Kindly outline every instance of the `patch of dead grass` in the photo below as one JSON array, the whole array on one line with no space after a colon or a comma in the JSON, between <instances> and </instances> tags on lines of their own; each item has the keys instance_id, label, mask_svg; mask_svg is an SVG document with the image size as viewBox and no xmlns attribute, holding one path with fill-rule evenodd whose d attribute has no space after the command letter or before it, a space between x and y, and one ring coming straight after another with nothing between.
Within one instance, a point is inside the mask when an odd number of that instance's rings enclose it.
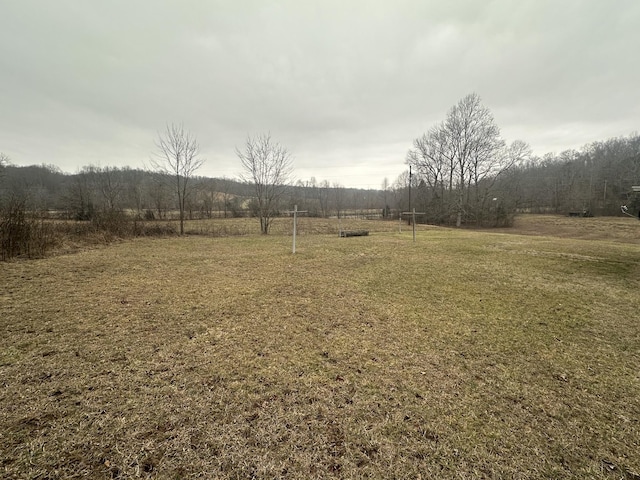
<instances>
[{"instance_id":1,"label":"patch of dead grass","mask_svg":"<svg viewBox=\"0 0 640 480\"><path fill-rule=\"evenodd\" d=\"M505 232L548 236L566 238L632 243L640 244L640 223L637 219L629 217L571 217L556 215L517 215L512 229L500 229Z\"/></svg>"}]
</instances>

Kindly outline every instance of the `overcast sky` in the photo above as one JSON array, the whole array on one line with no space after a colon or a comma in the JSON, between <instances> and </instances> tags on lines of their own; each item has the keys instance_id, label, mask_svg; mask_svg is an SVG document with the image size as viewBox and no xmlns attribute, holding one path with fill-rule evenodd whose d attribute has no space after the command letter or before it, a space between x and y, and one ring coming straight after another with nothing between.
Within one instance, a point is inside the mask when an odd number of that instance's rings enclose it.
<instances>
[{"instance_id":1,"label":"overcast sky","mask_svg":"<svg viewBox=\"0 0 640 480\"><path fill-rule=\"evenodd\" d=\"M385 176L392 182L407 168L403 161L413 139L444 118L451 107L464 96L475 91L493 114L505 141L526 140L537 155L580 147L589 142L638 132L640 121L640 0L526 0L462 1L392 0L192 1L3 0L0 9L0 149L15 165L52 164L71 174L84 165L141 167L148 165L157 134L168 123L181 123L198 137L205 163L200 175L237 177L242 170L234 149L243 145L248 134L268 133L293 153L295 179L337 182L350 187L379 188Z\"/></svg>"}]
</instances>

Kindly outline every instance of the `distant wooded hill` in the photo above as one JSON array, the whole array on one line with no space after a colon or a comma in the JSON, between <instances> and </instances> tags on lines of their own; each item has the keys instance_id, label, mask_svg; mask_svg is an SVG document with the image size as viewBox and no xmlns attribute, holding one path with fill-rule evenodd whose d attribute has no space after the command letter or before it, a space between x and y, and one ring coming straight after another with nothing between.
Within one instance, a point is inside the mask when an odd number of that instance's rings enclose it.
<instances>
[{"instance_id":1,"label":"distant wooded hill","mask_svg":"<svg viewBox=\"0 0 640 480\"><path fill-rule=\"evenodd\" d=\"M532 158L513 166L496 178L485 178L489 215L480 220L470 215L464 219L467 224L497 224L517 211L540 213L618 215L623 204L636 215L640 206L640 195L634 195L631 186L640 184L640 134L588 144L579 151L574 150ZM54 165L44 165L21 167L8 164L3 167L0 182L0 201L18 197L24 200L32 211L53 212L65 217L80 220L89 219L95 211L125 210L145 218L166 218L176 207L175 194L162 175L138 169L88 166L73 174L65 174ZM290 187L279 208L284 211L296 206L314 216L373 215L397 217L398 213L413 208L424 213L423 222L449 224L453 222L453 206L448 204L456 197L456 184L444 189L436 187L426 173L418 171L412 176L410 187L408 174L403 174L391 183L381 181L381 190L352 189L328 182L300 181ZM252 186L234 179L195 177L193 181L193 190L186 203L190 218L210 218L216 216L237 216L251 214L254 208Z\"/></svg>"}]
</instances>

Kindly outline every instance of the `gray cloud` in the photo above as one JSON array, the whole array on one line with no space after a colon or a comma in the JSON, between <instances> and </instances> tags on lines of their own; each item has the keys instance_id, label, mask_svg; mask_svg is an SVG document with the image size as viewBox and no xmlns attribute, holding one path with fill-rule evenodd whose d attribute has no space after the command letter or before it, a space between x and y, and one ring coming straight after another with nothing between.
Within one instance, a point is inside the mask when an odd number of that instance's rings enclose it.
<instances>
[{"instance_id":1,"label":"gray cloud","mask_svg":"<svg viewBox=\"0 0 640 480\"><path fill-rule=\"evenodd\" d=\"M54 163L67 172L87 164L143 166L152 151L156 134L168 122L182 122L198 136L207 162L202 174L236 176L240 167L233 148L243 145L246 135L268 131L294 154L297 178L327 179L348 185L378 187L384 177L393 179L404 170L404 156L413 138L444 118L449 108L467 93L477 92L494 114L506 140L524 139L538 154L579 147L588 142L635 132L640 114L640 65L636 59L640 38L640 3L634 0L582 0L468 1L442 2L413 0L385 1L184 1L125 2L25 1L4 4L0 24L0 147L17 164Z\"/></svg>"}]
</instances>

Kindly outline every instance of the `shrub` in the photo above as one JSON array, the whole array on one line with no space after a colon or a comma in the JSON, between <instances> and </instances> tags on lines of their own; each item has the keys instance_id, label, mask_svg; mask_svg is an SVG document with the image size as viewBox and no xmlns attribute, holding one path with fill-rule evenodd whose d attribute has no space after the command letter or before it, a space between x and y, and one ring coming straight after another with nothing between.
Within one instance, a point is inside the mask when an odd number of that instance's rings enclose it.
<instances>
[{"instance_id":1,"label":"shrub","mask_svg":"<svg viewBox=\"0 0 640 480\"><path fill-rule=\"evenodd\" d=\"M5 261L18 256L37 257L43 257L56 243L56 237L52 225L43 219L39 219L33 214L27 211L25 199L11 198L0 211L0 258Z\"/></svg>"}]
</instances>

